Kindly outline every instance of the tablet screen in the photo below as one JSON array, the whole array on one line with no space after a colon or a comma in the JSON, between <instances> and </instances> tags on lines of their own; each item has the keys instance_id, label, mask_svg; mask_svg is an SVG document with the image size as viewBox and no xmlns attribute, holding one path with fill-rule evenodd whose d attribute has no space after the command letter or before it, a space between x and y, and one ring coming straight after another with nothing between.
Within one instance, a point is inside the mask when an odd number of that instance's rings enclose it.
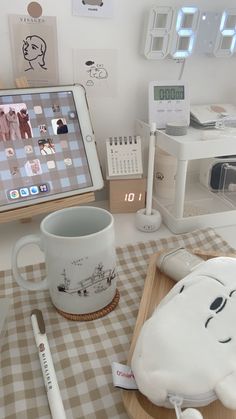
<instances>
[{"instance_id":1,"label":"tablet screen","mask_svg":"<svg viewBox=\"0 0 236 419\"><path fill-rule=\"evenodd\" d=\"M88 144L86 149L84 134L91 134L91 127L87 126L89 119L85 108L85 102L78 103L78 98L74 90L52 89L47 91L43 89L25 89L13 94L0 94L0 208L14 205L21 206L59 197L88 191L96 189L90 167L89 154L89 147L95 147L94 144ZM86 128L86 133L82 133L81 122ZM81 115L85 115L86 122L81 121Z\"/></svg>"}]
</instances>

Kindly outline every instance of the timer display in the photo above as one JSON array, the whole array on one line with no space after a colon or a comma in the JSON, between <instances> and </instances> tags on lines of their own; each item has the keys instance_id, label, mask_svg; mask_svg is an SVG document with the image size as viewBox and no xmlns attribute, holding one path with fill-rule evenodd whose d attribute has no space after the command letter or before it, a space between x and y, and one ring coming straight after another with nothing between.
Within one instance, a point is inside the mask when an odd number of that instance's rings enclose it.
<instances>
[{"instance_id":1,"label":"timer display","mask_svg":"<svg viewBox=\"0 0 236 419\"><path fill-rule=\"evenodd\" d=\"M173 100L184 100L185 98L184 86L182 85L180 86L154 86L154 99L155 101L160 100L166 100L164 101Z\"/></svg>"},{"instance_id":2,"label":"timer display","mask_svg":"<svg viewBox=\"0 0 236 419\"><path fill-rule=\"evenodd\" d=\"M172 122L179 123L188 126L190 122L190 108L187 84L180 80L164 81L160 81L151 81L149 84L149 124L155 122L158 129L162 129L166 128L166 124Z\"/></svg>"}]
</instances>

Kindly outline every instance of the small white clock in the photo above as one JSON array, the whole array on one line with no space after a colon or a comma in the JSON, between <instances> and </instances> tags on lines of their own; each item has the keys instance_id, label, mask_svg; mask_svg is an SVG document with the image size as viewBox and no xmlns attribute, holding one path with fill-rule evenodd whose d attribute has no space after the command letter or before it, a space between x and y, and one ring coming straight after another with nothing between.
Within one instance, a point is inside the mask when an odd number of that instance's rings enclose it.
<instances>
[{"instance_id":1,"label":"small white clock","mask_svg":"<svg viewBox=\"0 0 236 419\"><path fill-rule=\"evenodd\" d=\"M190 122L190 106L187 86L186 83L181 80L173 81L151 81L149 84L149 124L155 122L158 129L161 129L165 128L167 123L173 122L188 126Z\"/></svg>"}]
</instances>

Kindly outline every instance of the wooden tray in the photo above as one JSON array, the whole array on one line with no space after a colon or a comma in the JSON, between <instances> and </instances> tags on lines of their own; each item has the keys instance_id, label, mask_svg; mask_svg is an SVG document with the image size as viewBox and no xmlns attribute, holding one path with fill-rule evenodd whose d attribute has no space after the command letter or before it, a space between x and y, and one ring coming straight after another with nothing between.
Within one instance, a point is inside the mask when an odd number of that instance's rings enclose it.
<instances>
[{"instance_id":1,"label":"wooden tray","mask_svg":"<svg viewBox=\"0 0 236 419\"><path fill-rule=\"evenodd\" d=\"M144 288L134 332L128 357L128 366L130 363L138 335L143 324L152 314L157 305L164 296L168 293L175 283L174 281L159 271L156 265L157 256L161 253L156 253L151 257L144 286ZM137 390L130 390L128 391L122 390L122 397L124 405L130 418L135 419L149 419L153 418L158 419L176 419L176 415L174 409L161 408L153 404L143 395ZM205 407L201 408L197 408L203 415L204 419L236 419L236 411L226 409L218 400ZM200 250L195 249L194 253L206 260L213 257L224 255L215 253L207 254ZM225 255L228 256L236 257L236 252L235 254Z\"/></svg>"}]
</instances>

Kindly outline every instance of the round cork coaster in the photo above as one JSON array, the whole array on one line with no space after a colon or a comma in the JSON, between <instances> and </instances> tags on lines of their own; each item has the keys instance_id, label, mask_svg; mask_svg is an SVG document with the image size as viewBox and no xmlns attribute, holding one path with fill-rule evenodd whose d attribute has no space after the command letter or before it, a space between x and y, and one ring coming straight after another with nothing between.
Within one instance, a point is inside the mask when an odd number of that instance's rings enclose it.
<instances>
[{"instance_id":1,"label":"round cork coaster","mask_svg":"<svg viewBox=\"0 0 236 419\"><path fill-rule=\"evenodd\" d=\"M118 290L117 288L116 291L114 298L108 305L101 309L97 311L91 313L81 314L74 314L65 312L57 308L56 309L60 315L61 314L64 317L70 320L75 321L88 321L95 320L104 316L114 310L118 303L120 298L120 294Z\"/></svg>"}]
</instances>

